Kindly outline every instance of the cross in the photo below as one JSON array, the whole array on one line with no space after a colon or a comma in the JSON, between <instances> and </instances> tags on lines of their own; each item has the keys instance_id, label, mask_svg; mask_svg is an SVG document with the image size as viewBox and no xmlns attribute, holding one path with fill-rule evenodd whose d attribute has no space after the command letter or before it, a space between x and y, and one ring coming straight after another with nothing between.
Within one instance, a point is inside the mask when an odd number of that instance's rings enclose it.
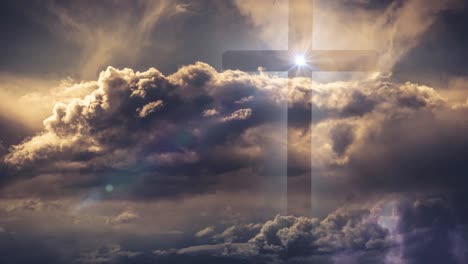
<instances>
[{"instance_id":1,"label":"cross","mask_svg":"<svg viewBox=\"0 0 468 264\"><path fill-rule=\"evenodd\" d=\"M376 69L377 59L376 52L365 50L312 50L313 26L313 0L289 0L288 45L288 50L255 50L227 51L223 54L222 63L223 69L237 69L245 71L257 71L260 66L266 71L279 72L288 72L288 77L312 77L312 72L317 71L368 71ZM287 200L288 214L310 216L311 212L312 168L311 162L302 172L295 171L290 161L292 145L288 135L287 154ZM306 55L309 66L309 71L299 71L292 59L299 55ZM288 102L288 128L292 127L295 112ZM312 124L312 111L308 113L301 112L301 120L308 120L307 124ZM296 193L299 189L308 199L299 198ZM311 161L311 150L305 158ZM308 136L307 141L311 147L311 136ZM305 212L298 208L307 208ZM307 177L298 177L299 174Z\"/></svg>"}]
</instances>

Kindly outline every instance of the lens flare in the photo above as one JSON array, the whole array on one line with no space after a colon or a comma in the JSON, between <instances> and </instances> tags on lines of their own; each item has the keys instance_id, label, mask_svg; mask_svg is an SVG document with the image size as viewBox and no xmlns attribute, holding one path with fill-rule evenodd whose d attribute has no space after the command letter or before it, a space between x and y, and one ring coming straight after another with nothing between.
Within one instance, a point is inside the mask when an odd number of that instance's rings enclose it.
<instances>
[{"instance_id":1,"label":"lens flare","mask_svg":"<svg viewBox=\"0 0 468 264\"><path fill-rule=\"evenodd\" d=\"M112 184L108 184L105 186L105 190L108 192L111 192L115 189L114 188Z\"/></svg>"},{"instance_id":2,"label":"lens flare","mask_svg":"<svg viewBox=\"0 0 468 264\"><path fill-rule=\"evenodd\" d=\"M299 66L305 66L306 64L306 60L304 56L302 55L296 55L294 59L296 65Z\"/></svg>"}]
</instances>

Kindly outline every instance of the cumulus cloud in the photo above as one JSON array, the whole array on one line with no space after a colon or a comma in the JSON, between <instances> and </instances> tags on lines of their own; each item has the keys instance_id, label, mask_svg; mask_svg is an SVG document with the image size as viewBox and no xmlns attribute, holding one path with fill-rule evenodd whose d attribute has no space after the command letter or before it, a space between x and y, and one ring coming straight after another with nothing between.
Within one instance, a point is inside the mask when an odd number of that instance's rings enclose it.
<instances>
[{"instance_id":1,"label":"cumulus cloud","mask_svg":"<svg viewBox=\"0 0 468 264\"><path fill-rule=\"evenodd\" d=\"M221 257L226 261L242 261L246 263L382 263L390 264L397 263L430 263L434 262L463 263L467 257L465 248L468 240L467 216L459 201L447 199L439 196L421 196L417 197L399 198L395 200L384 200L367 208L363 206L350 206L337 209L322 219L279 215L263 223L255 224L238 224L228 227L219 233L214 232L210 225L210 232L203 237L199 236L190 246L178 249L158 250L153 252L157 259L171 260L202 257L211 260ZM237 238L232 240L219 240L220 237Z\"/></svg>"},{"instance_id":2,"label":"cumulus cloud","mask_svg":"<svg viewBox=\"0 0 468 264\"><path fill-rule=\"evenodd\" d=\"M4 102L0 108L0 124L3 128L0 134L1 142L6 148L13 144L17 144L26 138L32 136L43 128L42 120L50 115L51 108L58 102L65 102L88 94L97 87L94 82L76 82L69 78L61 80L55 80L48 77L39 78L15 74L0 73L0 96Z\"/></svg>"},{"instance_id":3,"label":"cumulus cloud","mask_svg":"<svg viewBox=\"0 0 468 264\"><path fill-rule=\"evenodd\" d=\"M295 255L310 254L331 253L346 250L366 250L381 249L389 246L390 242L386 240L388 235L388 231L377 223L375 218L370 215L369 211L356 211L338 210L330 215L322 221L315 219L277 216L275 219L264 224L260 232L251 241L263 251L283 252L287 254Z\"/></svg>"},{"instance_id":4,"label":"cumulus cloud","mask_svg":"<svg viewBox=\"0 0 468 264\"><path fill-rule=\"evenodd\" d=\"M305 153L310 151L307 138L312 136L312 159L315 178L342 195L356 195L356 191L377 192L399 188L405 190L452 186L466 166L459 164L450 168L458 160L436 154L451 149L450 156L463 156L466 137L461 133L467 108L459 104L453 104L442 96L433 88L412 83L394 83L382 76L356 81L324 83L312 83L308 78L295 78L291 80L265 75L254 75L238 71L218 72L207 64L197 63L184 67L168 77L153 68L143 72L109 67L93 84L95 88L85 96L75 98L55 105L52 115L44 120L44 131L11 148L4 160L10 169L15 167L20 175L31 177L48 174L63 175L86 186L99 184L105 172L128 171L125 183L134 190L130 195L175 195L179 193L207 191L211 188L252 188L251 182L285 168L284 155L288 150L290 166L300 170L309 166ZM307 111L313 114L312 121L302 118ZM424 185L417 185L423 173L426 177ZM205 118L215 114L222 118ZM442 177L444 167L449 175ZM288 137L278 132L287 130ZM291 121L286 128L286 116ZM290 148L286 150L286 137ZM426 170L432 166L445 165Z\"/></svg>"},{"instance_id":5,"label":"cumulus cloud","mask_svg":"<svg viewBox=\"0 0 468 264\"><path fill-rule=\"evenodd\" d=\"M206 228L211 232L204 232L203 236L197 236L207 238L210 233L212 240L223 243L198 245L176 250L165 251L165 256L172 255L191 255L226 256L238 258L260 259L268 256L281 259L326 255L333 256L347 251L360 252L367 252L378 251L384 257L388 248L392 247L394 242L391 237L389 231L378 223L380 216L378 210L356 209L347 209L341 208L321 220L314 218L287 216L278 216L262 224L253 224L235 225L227 228L219 234L213 234L214 230L210 227Z\"/></svg>"},{"instance_id":6,"label":"cumulus cloud","mask_svg":"<svg viewBox=\"0 0 468 264\"><path fill-rule=\"evenodd\" d=\"M33 168L39 172L54 172L58 169L70 172L81 170L95 171L108 168L117 169L133 166L138 162L143 162L150 166L160 165L157 174L162 175L170 170L177 170L171 177L176 181L176 177L186 177L188 172L204 171L210 174L239 169L243 169L243 154L252 149L262 150L251 141L231 149L240 140L248 140L248 129L257 127L267 122L276 122L270 115L270 111L279 111L281 102L285 102L284 79L273 80L273 88L263 89L262 84L271 81L267 76L258 80L245 73L233 71L219 73L206 64L198 63L183 68L169 76L165 76L156 69L151 69L145 72L135 72L129 69L119 70L110 67L100 75L96 89L83 98L76 98L66 103L59 103L55 105L52 116L44 120L44 131L21 144L14 147L5 160L10 165L25 168ZM233 102L255 93L265 96L257 102L251 102L250 108L238 109ZM219 114L228 117L225 119L205 119L199 114L207 109L218 109ZM191 166L177 168L177 162L185 162ZM230 162L233 167L222 168L226 162ZM252 112L258 112L258 117L251 119ZM47 160L47 166L36 166ZM251 81L257 82L253 87ZM238 121L237 123L222 121ZM263 108L270 109L267 113Z\"/></svg>"}]
</instances>

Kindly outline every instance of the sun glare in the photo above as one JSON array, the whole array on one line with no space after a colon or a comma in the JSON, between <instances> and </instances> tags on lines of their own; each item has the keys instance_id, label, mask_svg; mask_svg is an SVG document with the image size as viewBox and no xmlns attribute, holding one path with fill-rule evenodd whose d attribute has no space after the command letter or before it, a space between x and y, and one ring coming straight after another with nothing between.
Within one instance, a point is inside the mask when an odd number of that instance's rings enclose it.
<instances>
[{"instance_id":1,"label":"sun glare","mask_svg":"<svg viewBox=\"0 0 468 264\"><path fill-rule=\"evenodd\" d=\"M306 64L306 60L304 56L302 55L296 55L294 59L296 65L299 66L305 66Z\"/></svg>"}]
</instances>

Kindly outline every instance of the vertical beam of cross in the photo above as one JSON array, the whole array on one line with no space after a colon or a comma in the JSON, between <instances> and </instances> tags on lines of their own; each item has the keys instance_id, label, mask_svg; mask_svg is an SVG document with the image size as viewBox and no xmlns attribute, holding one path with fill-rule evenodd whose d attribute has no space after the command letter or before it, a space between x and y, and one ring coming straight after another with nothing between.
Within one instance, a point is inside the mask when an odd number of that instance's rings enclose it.
<instances>
[{"instance_id":1,"label":"vertical beam of cross","mask_svg":"<svg viewBox=\"0 0 468 264\"><path fill-rule=\"evenodd\" d=\"M300 77L306 77L311 78L314 71L369 71L376 70L377 60L377 52L365 50L313 50L312 46L313 34L313 0L289 0L288 50L258 50L226 51L223 55L222 61L223 69L237 69L245 71L257 71L260 66L266 71L279 72L288 72L289 78ZM288 103L288 132L295 126L294 120L300 119L302 124L306 123L308 126L305 130L306 143L310 149L301 160L309 160L305 167L298 170L292 155L295 147L292 135L288 133L287 166L287 205L289 214L307 216L311 215L312 166L311 161L311 135L308 130L312 125L312 112L295 111L291 103ZM294 65L293 59L297 54L302 54L307 57L308 70L302 71ZM293 89L290 78L289 89ZM311 88L308 96L311 96L312 90Z\"/></svg>"},{"instance_id":2,"label":"vertical beam of cross","mask_svg":"<svg viewBox=\"0 0 468 264\"><path fill-rule=\"evenodd\" d=\"M312 165L311 163L312 159L311 155L312 139L311 132L307 131L312 128L312 111L301 111L300 115L302 115L300 119L302 124L306 124L306 127L301 127L304 131L302 143L309 146L310 151L305 152L301 160L310 161L303 164L302 170L297 171L294 160L292 162L295 145L296 138L290 134L291 130L294 126L294 122L290 122L294 119L295 112L293 107L292 98L288 98L287 117L287 200L287 211L289 215L298 215L311 216L312 212ZM310 50L312 46L313 26L313 1L307 0L297 0L293 1L289 1L288 28L288 51L296 56L305 56L305 51ZM288 91L294 89L291 78L298 77L312 77L312 71L303 71L298 67L291 67L288 72L289 81L288 84Z\"/></svg>"}]
</instances>

